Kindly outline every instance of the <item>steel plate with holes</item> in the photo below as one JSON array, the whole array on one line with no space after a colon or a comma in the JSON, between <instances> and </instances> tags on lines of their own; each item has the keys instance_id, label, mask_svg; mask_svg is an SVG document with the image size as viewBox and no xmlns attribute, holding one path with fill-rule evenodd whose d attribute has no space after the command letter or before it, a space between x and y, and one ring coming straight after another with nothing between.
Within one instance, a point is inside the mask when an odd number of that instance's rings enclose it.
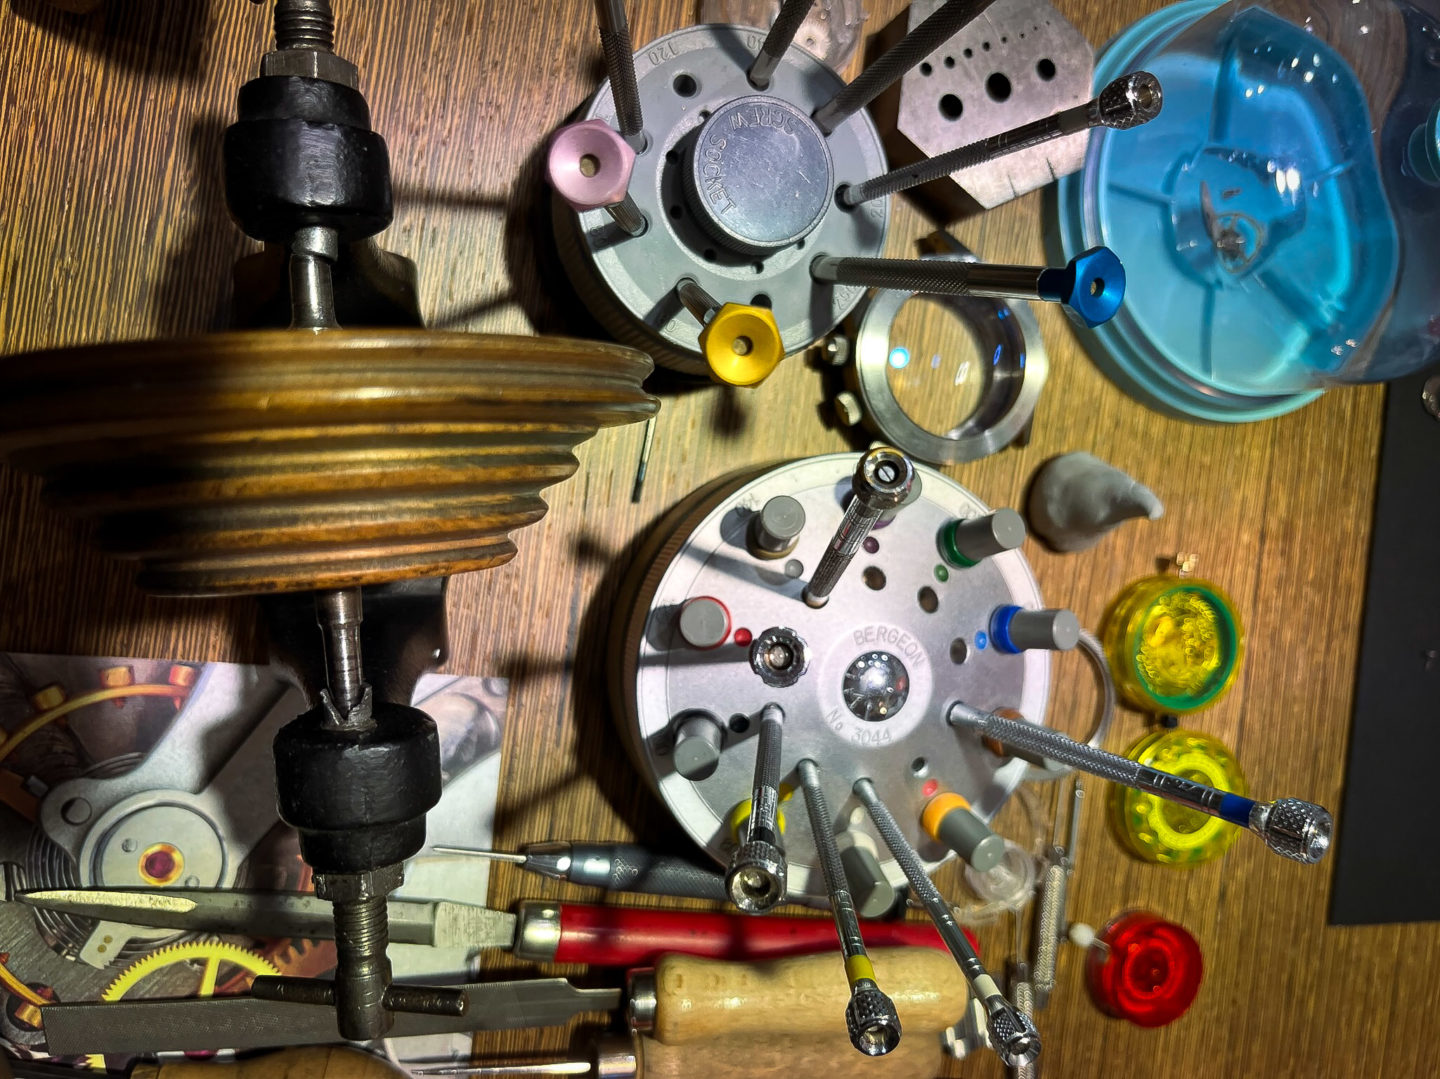
<instances>
[{"instance_id":1,"label":"steel plate with holes","mask_svg":"<svg viewBox=\"0 0 1440 1079\"><path fill-rule=\"evenodd\" d=\"M946 522L989 512L979 499L936 471L918 467L920 496L871 536L822 609L809 609L800 595L841 517L857 457L838 454L807 459L706 487L662 522L621 595L611 668L618 717L641 771L691 837L724 864L730 853L729 815L751 793L758 712L772 699L786 710L782 771L794 787L794 764L805 755L816 760L840 831L849 824L880 841L850 790L855 778L870 776L931 869L950 855L918 830L925 785L931 778L967 797L988 820L1024 776L1025 767L960 742L944 721L944 705L957 697L986 708L1013 707L1035 722L1044 722L1051 659L1045 651L1003 656L987 643L990 615L1000 605L1042 606L1038 586L1022 553L1013 550L964 570L941 566L936 537ZM779 560L761 560L746 548L750 519L775 495L789 495L803 506L807 522L793 551ZM677 724L700 710L714 715L724 728L719 767L695 783L673 770L670 753ZM750 641L772 627L787 627L804 640L808 667L790 687L767 686L750 667ZM783 803L791 896L823 903L824 893L806 813L797 796ZM677 631L678 612L686 600L703 594L726 605L732 625L728 641L704 651L687 646ZM904 883L898 863L882 855L882 872L893 885Z\"/></svg>"},{"instance_id":2,"label":"steel plate with holes","mask_svg":"<svg viewBox=\"0 0 1440 1079\"><path fill-rule=\"evenodd\" d=\"M900 403L890 380L895 347L891 332L902 306L915 295L895 290L881 290L873 293L861 316L854 353L855 379L867 425L892 445L918 459L936 465L975 460L998 451L1019 436L1029 422L1048 372L1048 360L1035 316L1027 302L967 297L927 297L929 301L942 305L968 328L978 355L979 402L968 415L953 417L957 422L947 430L936 432L915 421ZM955 386L938 377L935 392L940 398L957 397ZM969 254L932 257L975 259ZM918 363L923 378L925 366L922 358Z\"/></svg>"},{"instance_id":3,"label":"steel plate with holes","mask_svg":"<svg viewBox=\"0 0 1440 1079\"><path fill-rule=\"evenodd\" d=\"M893 166L905 165L1018 126L1090 99L1094 64L1093 50L1087 39L1046 0L999 0L910 72L876 106ZM1081 168L1089 132L1079 132L951 175L918 190L952 215L995 206ZM928 17L943 0L916 0L882 33L896 38Z\"/></svg>"},{"instance_id":4,"label":"steel plate with holes","mask_svg":"<svg viewBox=\"0 0 1440 1079\"><path fill-rule=\"evenodd\" d=\"M864 296L862 287L814 283L808 265L817 252L873 257L882 254L889 216L888 200L877 200L853 211L836 206L833 189L884 172L885 161L878 134L866 112L854 116L826 139L807 118L844 83L835 72L796 46L788 50L765 95L756 95L744 74L764 37L757 29L726 25L702 25L679 30L649 43L636 54L636 78L642 102L646 142L635 161L629 192L650 223L644 236L627 238L603 209L577 214L557 199L554 204L556 238L562 258L587 306L617 339L649 352L657 361L693 374L709 373L698 347L699 322L673 296L678 279L689 275L719 301L771 307L788 354L808 346L839 323ZM758 185L785 189L786 199L772 199L765 218L737 232L722 222L705 186L695 183L708 162L694 159L697 140L703 138L717 167L736 167L756 186L753 170L776 158L762 150L746 159L744 145L720 137L710 118L754 135L775 123L783 111L790 135L772 180ZM608 81L601 85L582 117L616 123ZM795 221L774 216L792 204L806 207Z\"/></svg>"}]
</instances>

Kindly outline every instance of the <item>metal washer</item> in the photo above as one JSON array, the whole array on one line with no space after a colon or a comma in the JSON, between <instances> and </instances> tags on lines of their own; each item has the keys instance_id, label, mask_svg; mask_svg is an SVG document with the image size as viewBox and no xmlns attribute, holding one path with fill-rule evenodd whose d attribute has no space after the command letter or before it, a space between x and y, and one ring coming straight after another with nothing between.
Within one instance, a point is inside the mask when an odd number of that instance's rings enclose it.
<instances>
[{"instance_id":1,"label":"metal washer","mask_svg":"<svg viewBox=\"0 0 1440 1079\"><path fill-rule=\"evenodd\" d=\"M856 336L854 355L854 380L863 405L865 423L883 439L918 460L938 465L971 461L993 454L1015 440L1029 423L1048 373L1048 361L1037 320L1028 302L971 297L927 296L943 305L971 329L981 356L993 357L986 371L987 384L977 408L949 431L940 435L916 423L902 408L891 387L888 374L893 323L903 305L917 294L896 290L877 290L864 308ZM976 261L973 253L967 252L925 257Z\"/></svg>"},{"instance_id":2,"label":"metal washer","mask_svg":"<svg viewBox=\"0 0 1440 1079\"><path fill-rule=\"evenodd\" d=\"M845 211L829 199L814 231L764 256L728 248L703 227L685 192L690 149L703 123L738 98L755 97L745 74L765 35L750 27L712 24L685 28L659 38L635 53L636 76L644 114L646 143L635 160L629 192L651 225L643 237L627 238L604 210L576 213L557 199L551 202L558 249L579 294L595 316L616 339L646 351L658 362L689 374L709 375L698 345L699 323L674 297L674 283L688 275L719 300L771 307L788 354L803 349L834 329L864 298L863 287L814 282L809 273L810 258L819 253L863 257L881 256L889 223L889 200L879 200ZM880 137L864 110L847 120L825 141L833 165L830 190L883 173L886 165ZM801 49L792 46L776 70L766 98L786 103L806 117L845 84L838 74ZM581 118L617 123L608 81L600 86Z\"/></svg>"}]
</instances>

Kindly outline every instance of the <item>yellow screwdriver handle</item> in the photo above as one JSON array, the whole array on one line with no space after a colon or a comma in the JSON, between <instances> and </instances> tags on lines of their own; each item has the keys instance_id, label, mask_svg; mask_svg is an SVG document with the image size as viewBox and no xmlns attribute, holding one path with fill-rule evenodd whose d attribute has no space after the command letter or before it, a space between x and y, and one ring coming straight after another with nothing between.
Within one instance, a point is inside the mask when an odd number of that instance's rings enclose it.
<instances>
[{"instance_id":1,"label":"yellow screwdriver handle","mask_svg":"<svg viewBox=\"0 0 1440 1079\"><path fill-rule=\"evenodd\" d=\"M769 376L784 357L785 351L780 332L771 311L762 307L725 302L706 324L699 336L700 345L713 377L719 381L737 386L754 386Z\"/></svg>"},{"instance_id":2,"label":"yellow screwdriver handle","mask_svg":"<svg viewBox=\"0 0 1440 1079\"><path fill-rule=\"evenodd\" d=\"M131 1073L131 1079L393 1079L404 1074L385 1061L370 1054L349 1048L316 1046L290 1049L247 1060L224 1064L202 1061L178 1061L159 1064L145 1063L137 1065Z\"/></svg>"},{"instance_id":3,"label":"yellow screwdriver handle","mask_svg":"<svg viewBox=\"0 0 1440 1079\"><path fill-rule=\"evenodd\" d=\"M674 1046L718 1037L830 1036L851 1052L844 1014L850 995L839 950L821 954L763 962L728 962L671 954L661 956L654 969L654 1024L650 1036L656 1041ZM892 948L871 951L877 983L894 1001L906 1039L932 1037L961 1019L968 1001L968 985L951 955L931 948Z\"/></svg>"}]
</instances>

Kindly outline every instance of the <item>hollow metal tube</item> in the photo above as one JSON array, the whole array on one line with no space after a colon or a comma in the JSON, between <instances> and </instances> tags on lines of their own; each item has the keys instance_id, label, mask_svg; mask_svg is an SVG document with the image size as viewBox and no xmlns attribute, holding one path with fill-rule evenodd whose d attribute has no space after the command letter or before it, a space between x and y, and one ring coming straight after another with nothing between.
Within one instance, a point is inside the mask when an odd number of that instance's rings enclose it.
<instances>
[{"instance_id":1,"label":"hollow metal tube","mask_svg":"<svg viewBox=\"0 0 1440 1079\"><path fill-rule=\"evenodd\" d=\"M618 131L628 139L635 139L641 134L643 127L642 107L636 80L634 62L627 17L623 0L596 0L597 24L616 113Z\"/></svg>"},{"instance_id":2,"label":"hollow metal tube","mask_svg":"<svg viewBox=\"0 0 1440 1079\"><path fill-rule=\"evenodd\" d=\"M811 274L815 280L920 293L1040 300L1039 280L1046 268L961 261L841 257L821 254L811 261Z\"/></svg>"},{"instance_id":3,"label":"hollow metal tube","mask_svg":"<svg viewBox=\"0 0 1440 1079\"><path fill-rule=\"evenodd\" d=\"M771 77L792 42L814 0L783 0L780 9L747 73L748 80L755 89L763 91L768 90Z\"/></svg>"}]
</instances>

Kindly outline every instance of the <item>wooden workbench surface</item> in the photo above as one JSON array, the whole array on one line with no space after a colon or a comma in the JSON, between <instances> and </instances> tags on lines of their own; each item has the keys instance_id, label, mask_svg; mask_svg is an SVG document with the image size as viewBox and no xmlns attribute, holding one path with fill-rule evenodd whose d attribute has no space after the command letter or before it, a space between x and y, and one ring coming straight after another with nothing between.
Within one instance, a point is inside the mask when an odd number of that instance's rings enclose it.
<instances>
[{"instance_id":1,"label":"wooden workbench surface","mask_svg":"<svg viewBox=\"0 0 1440 1079\"><path fill-rule=\"evenodd\" d=\"M1052 367L1029 446L949 471L992 505L1016 505L1035 467L1057 452L1084 448L1135 474L1165 500L1163 520L1128 524L1086 555L1058 556L1026 543L1047 601L1072 607L1092 627L1119 588L1177 549L1198 553L1202 572L1227 587L1247 624L1249 651L1233 692L1191 723L1232 745L1258 795L1292 794L1340 805L1383 395L1375 388L1336 392L1282 419L1234 428L1193 426L1160 417L1120 394L1087 360L1056 310L1039 313ZM240 86L268 42L268 10L237 0L109 3L94 17L64 16L37 0L10 0L0 17L0 351L199 331L226 325L231 263L251 247L228 220L219 184L219 142ZM608 430L580 451L581 472L549 494L550 516L518 536L520 555L503 569L454 579L450 592L452 668L511 679L496 841L629 837L682 850L686 841L628 766L605 706L600 658L615 570L634 540L676 499L725 470L855 445L816 419L824 398L820 372L794 358L758 392L664 391L652 475L638 506L629 499L641 429ZM1071 916L1098 925L1125 907L1146 907L1188 925L1205 949L1206 979L1191 1013L1167 1029L1146 1032L1100 1016L1085 995L1074 949L1063 958L1060 989L1041 1022L1051 1076L1440 1075L1440 930L1433 926L1342 929L1325 926L1330 868L1288 864L1243 837L1222 861L1181 873L1127 859L1104 827L1102 797L1087 803ZM424 311L434 326L475 330L591 332L564 303L553 260L532 242L543 139L597 83L598 51L587 0L375 0L340 4L340 49L359 64L378 127L391 144L398 215L382 243L419 261ZM0 649L253 660L264 657L250 602L147 601L131 589L126 570L92 554L78 529L41 508L32 480L0 469ZM990 260L1041 261L1041 199L1034 194L956 228L956 236ZM1097 43L1157 4L1064 0L1060 8ZM631 4L637 44L695 18L682 0ZM1081 659L1062 659L1053 715L1090 710L1094 697ZM571 1035L562 1030L484 1037L485 1052L558 1049ZM502 867L493 878L492 901L567 893ZM894 217L892 254L906 254L927 225L907 206ZM1140 717L1122 714L1111 736L1117 749L1140 733ZM882 28L902 4L874 2L866 31ZM967 1076L1001 1073L989 1054L958 1067ZM1001 954L1009 928L987 934L991 954Z\"/></svg>"}]
</instances>

